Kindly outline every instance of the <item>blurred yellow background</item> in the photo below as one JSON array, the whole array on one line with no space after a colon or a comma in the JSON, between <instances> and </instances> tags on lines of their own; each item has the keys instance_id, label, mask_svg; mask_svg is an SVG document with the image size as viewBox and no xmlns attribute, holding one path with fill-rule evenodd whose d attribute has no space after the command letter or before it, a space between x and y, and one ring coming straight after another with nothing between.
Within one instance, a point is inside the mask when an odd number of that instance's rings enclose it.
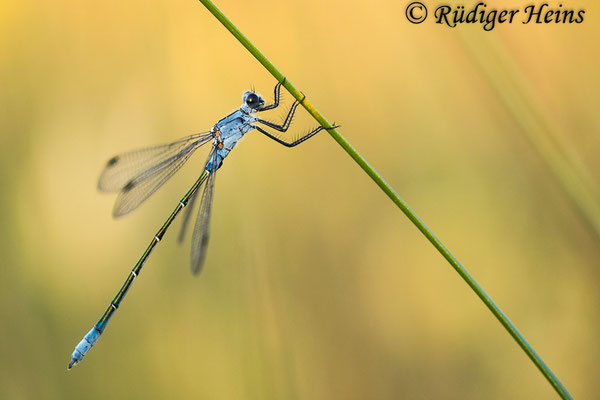
<instances>
[{"instance_id":1,"label":"blurred yellow background","mask_svg":"<svg viewBox=\"0 0 600 400\"><path fill-rule=\"evenodd\" d=\"M196 280L189 273L189 240L181 247L176 242L179 220L151 256L141 276L97 345L73 371L65 370L73 348L100 316L153 235L200 172L206 151L202 149L174 178L136 212L115 222L110 216L115 197L96 192L96 180L105 163L114 154L204 131L241 104L241 94L252 85L270 101L275 81L197 1L26 1L0 3L0 171L2 222L0 233L0 399L127 399L554 399L554 390L475 295L410 222L325 132L292 151L252 132L227 159L217 178L210 249L203 273ZM597 3L583 0L568 1L570 7L587 9L585 23L570 25L502 25L487 33L477 25L452 29L430 22L412 26L403 16L407 1L386 0L365 2L298 0L248 2L221 0L216 3L327 118L342 125L341 132L370 161L483 286L517 326L576 398L597 398L599 391L600 237L570 197L532 137L532 114L557 136L596 183L598 178L600 88ZM315 125L302 109L294 130L307 130ZM522 7L526 2L495 2L487 5Z\"/></svg>"}]
</instances>

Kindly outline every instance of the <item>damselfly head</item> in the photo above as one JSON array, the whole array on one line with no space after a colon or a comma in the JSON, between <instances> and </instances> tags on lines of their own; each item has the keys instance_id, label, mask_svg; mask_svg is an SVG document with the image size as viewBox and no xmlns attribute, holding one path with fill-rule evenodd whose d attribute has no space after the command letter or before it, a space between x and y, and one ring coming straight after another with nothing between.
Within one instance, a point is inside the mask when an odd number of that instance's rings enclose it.
<instances>
[{"instance_id":1,"label":"damselfly head","mask_svg":"<svg viewBox=\"0 0 600 400\"><path fill-rule=\"evenodd\" d=\"M244 105L248 107L252 110L257 110L265 104L265 101L261 96L257 94L252 91L248 91L244 93L243 98Z\"/></svg>"}]
</instances>

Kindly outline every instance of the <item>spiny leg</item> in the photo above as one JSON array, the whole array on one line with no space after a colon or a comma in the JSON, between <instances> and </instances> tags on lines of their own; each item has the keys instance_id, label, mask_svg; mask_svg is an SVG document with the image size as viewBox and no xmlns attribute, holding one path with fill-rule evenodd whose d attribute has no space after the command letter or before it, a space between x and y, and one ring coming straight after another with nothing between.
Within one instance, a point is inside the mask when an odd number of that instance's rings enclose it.
<instances>
[{"instance_id":1,"label":"spiny leg","mask_svg":"<svg viewBox=\"0 0 600 400\"><path fill-rule=\"evenodd\" d=\"M277 83L274 89L274 103L270 105L266 106L263 107L256 111L260 112L273 109L279 106L280 98L281 87L282 85L286 80L285 76L282 81Z\"/></svg>"},{"instance_id":2,"label":"spiny leg","mask_svg":"<svg viewBox=\"0 0 600 400\"><path fill-rule=\"evenodd\" d=\"M281 125L275 124L275 123L258 118L256 118L256 122L261 123L271 128L281 132L286 132L289 128L297 108L304 99L304 96L300 101L296 100L292 105L284 121Z\"/></svg>"},{"instance_id":3,"label":"spiny leg","mask_svg":"<svg viewBox=\"0 0 600 400\"><path fill-rule=\"evenodd\" d=\"M288 142L268 132L262 128L258 126L253 127L268 137L273 140L287 147L294 147L300 144L315 135L319 132L324 129L329 129L322 126L320 126L303 136L291 142ZM340 127L334 124L331 129Z\"/></svg>"},{"instance_id":4,"label":"spiny leg","mask_svg":"<svg viewBox=\"0 0 600 400\"><path fill-rule=\"evenodd\" d=\"M157 232L144 252L127 277L123 285L100 319L84 337L76 347L72 355L72 359L67 367L69 369L81 361L87 353L100 337L113 314L118 308L130 287L139 274L145 262L156 245L162 238L170 225L177 215L186 205L191 197L208 177L212 173L205 169L201 175L180 201L169 217Z\"/></svg>"}]
</instances>

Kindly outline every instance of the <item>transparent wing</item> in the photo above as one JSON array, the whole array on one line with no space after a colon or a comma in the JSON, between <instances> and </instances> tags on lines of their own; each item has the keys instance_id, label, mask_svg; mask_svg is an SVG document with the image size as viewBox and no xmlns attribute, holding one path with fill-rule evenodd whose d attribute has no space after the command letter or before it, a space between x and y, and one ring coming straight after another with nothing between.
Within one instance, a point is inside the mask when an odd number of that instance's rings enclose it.
<instances>
[{"instance_id":1,"label":"transparent wing","mask_svg":"<svg viewBox=\"0 0 600 400\"><path fill-rule=\"evenodd\" d=\"M177 155L183 156L191 148L197 148L208 142L212 139L212 133L204 132L189 136L168 144L144 148L115 156L108 161L99 179L98 184L99 190L107 192L117 192L122 190L128 183L134 179L151 173L166 167L168 164L177 162Z\"/></svg>"},{"instance_id":2,"label":"transparent wing","mask_svg":"<svg viewBox=\"0 0 600 400\"><path fill-rule=\"evenodd\" d=\"M166 182L189 158L197 148L211 140L212 134L201 134L188 137L167 145L153 147L128 153L115 157L109 161L99 181L100 190L120 191L113 210L113 215L117 217L127 214L136 208Z\"/></svg>"},{"instance_id":3,"label":"transparent wing","mask_svg":"<svg viewBox=\"0 0 600 400\"><path fill-rule=\"evenodd\" d=\"M213 194L216 172L217 169L214 150L211 154L212 158L212 170L206 181L202 195L201 201L192 239L191 254L191 270L193 274L199 274L205 260L207 247L209 239L210 221Z\"/></svg>"},{"instance_id":4,"label":"transparent wing","mask_svg":"<svg viewBox=\"0 0 600 400\"><path fill-rule=\"evenodd\" d=\"M190 218L193 212L195 201L198 197L200 190L196 190L189 199L184 212L183 219L180 232L178 238L178 242L182 243L185 237ZM214 156L214 147L209 154L206 161L205 165L209 165L209 163Z\"/></svg>"},{"instance_id":5,"label":"transparent wing","mask_svg":"<svg viewBox=\"0 0 600 400\"><path fill-rule=\"evenodd\" d=\"M117 197L113 211L113 217L119 217L125 215L136 208L147 199L171 177L187 160L192 155L192 150L177 158L177 162L169 163L168 167L164 167L147 174L142 174L128 182Z\"/></svg>"}]
</instances>

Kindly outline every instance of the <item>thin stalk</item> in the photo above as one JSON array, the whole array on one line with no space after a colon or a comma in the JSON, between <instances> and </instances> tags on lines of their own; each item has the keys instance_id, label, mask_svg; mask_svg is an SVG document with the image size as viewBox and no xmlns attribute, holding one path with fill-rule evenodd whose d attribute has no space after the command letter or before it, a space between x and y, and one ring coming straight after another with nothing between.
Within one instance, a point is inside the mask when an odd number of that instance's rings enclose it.
<instances>
[{"instance_id":1,"label":"thin stalk","mask_svg":"<svg viewBox=\"0 0 600 400\"><path fill-rule=\"evenodd\" d=\"M341 134L283 74L252 43L216 6L211 0L199 0L231 33L273 76L279 82L283 81L283 85L297 101L301 101L302 105L313 118L326 129L333 138L348 154L373 180L424 235L466 282L519 345L563 399L573 399L559 380L509 319L461 264L433 233L398 195L393 189Z\"/></svg>"}]
</instances>

